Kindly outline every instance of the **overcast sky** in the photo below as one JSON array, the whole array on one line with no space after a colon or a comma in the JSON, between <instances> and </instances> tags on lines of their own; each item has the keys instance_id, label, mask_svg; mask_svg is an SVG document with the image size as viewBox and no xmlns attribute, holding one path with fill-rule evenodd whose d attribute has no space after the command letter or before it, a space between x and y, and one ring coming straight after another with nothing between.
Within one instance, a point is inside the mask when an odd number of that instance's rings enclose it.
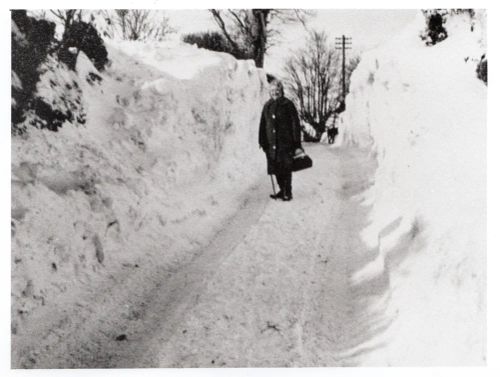
<instances>
[{"instance_id":1,"label":"overcast sky","mask_svg":"<svg viewBox=\"0 0 500 377\"><path fill-rule=\"evenodd\" d=\"M417 11L412 10L337 10L316 10L315 15L308 20L308 28L326 32L332 43L335 37L339 37L343 34L352 38L354 50L361 51L372 48L396 33L413 20ZM304 44L307 34L301 23L284 25L281 27L282 33L279 43L268 51L265 63L266 71L279 75L284 62L291 52ZM173 27L181 34L218 29L207 10L170 10L165 12L170 20Z\"/></svg>"}]
</instances>

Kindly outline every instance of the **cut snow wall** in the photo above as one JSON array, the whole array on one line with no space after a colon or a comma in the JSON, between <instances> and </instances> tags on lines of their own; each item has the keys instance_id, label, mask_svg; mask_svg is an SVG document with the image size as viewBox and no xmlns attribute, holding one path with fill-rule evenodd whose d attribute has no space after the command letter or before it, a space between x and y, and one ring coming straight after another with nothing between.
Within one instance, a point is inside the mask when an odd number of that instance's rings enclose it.
<instances>
[{"instance_id":1,"label":"cut snow wall","mask_svg":"<svg viewBox=\"0 0 500 377\"><path fill-rule=\"evenodd\" d=\"M22 335L24 324L37 309L64 303L62 296L70 297L103 279L116 278L116 271L124 272L129 267L178 262L189 257L189 253L207 241L216 230L213 226L237 206L238 198L265 170L265 159L258 149L257 135L261 108L266 98L266 75L249 61L237 61L229 55L210 52L189 46L164 44L137 44L126 42L108 47L112 65L101 75L82 52L79 56L76 75L59 66L42 77L36 89L56 106L61 99L73 98L70 86L54 88L50 82L54 75L76 81L83 92L82 100L87 116L86 125L66 124L57 132L36 129L30 126L26 135L12 138L12 308L13 334ZM175 77L179 66L188 77ZM103 81L94 78L100 74Z\"/></svg>"},{"instance_id":2,"label":"cut snow wall","mask_svg":"<svg viewBox=\"0 0 500 377\"><path fill-rule=\"evenodd\" d=\"M394 316L394 322L386 337L387 345L366 358L366 364L399 365L484 365L485 356L486 156L486 85L476 78L475 70L478 60L485 51L485 13L477 10L473 32L468 14L449 17L446 25L449 38L429 48L417 37L426 24L421 14L413 24L385 45L365 54L353 75L337 144L371 146L378 163L373 185L365 195L365 203L372 206L370 217L371 224L363 231L363 237L370 248L378 248L378 258L352 277L355 283L365 282L389 269L391 284L390 299L386 314Z\"/></svg>"}]
</instances>

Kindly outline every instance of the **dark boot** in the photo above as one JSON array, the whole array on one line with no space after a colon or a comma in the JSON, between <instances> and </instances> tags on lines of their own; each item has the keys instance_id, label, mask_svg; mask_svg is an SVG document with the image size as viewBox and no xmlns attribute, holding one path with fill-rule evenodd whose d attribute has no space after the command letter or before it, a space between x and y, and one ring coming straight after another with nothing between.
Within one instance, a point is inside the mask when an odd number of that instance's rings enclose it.
<instances>
[{"instance_id":1,"label":"dark boot","mask_svg":"<svg viewBox=\"0 0 500 377\"><path fill-rule=\"evenodd\" d=\"M279 194L278 198L282 198L286 192L285 190L286 176L282 174L281 174L276 175L276 176L279 188Z\"/></svg>"},{"instance_id":2,"label":"dark boot","mask_svg":"<svg viewBox=\"0 0 500 377\"><path fill-rule=\"evenodd\" d=\"M283 177L283 182L284 190L283 198L281 198L285 201L289 201L292 200L293 197L292 192L292 173L290 172Z\"/></svg>"},{"instance_id":3,"label":"dark boot","mask_svg":"<svg viewBox=\"0 0 500 377\"><path fill-rule=\"evenodd\" d=\"M284 195L285 192L284 179L283 175L279 174L276 174L276 180L278 184L279 188L279 189L278 193L270 195L270 198L275 199L282 199Z\"/></svg>"},{"instance_id":4,"label":"dark boot","mask_svg":"<svg viewBox=\"0 0 500 377\"><path fill-rule=\"evenodd\" d=\"M277 200L275 199L282 199L284 195L283 191L280 190L279 192L275 194L272 194L271 193L270 198Z\"/></svg>"}]
</instances>

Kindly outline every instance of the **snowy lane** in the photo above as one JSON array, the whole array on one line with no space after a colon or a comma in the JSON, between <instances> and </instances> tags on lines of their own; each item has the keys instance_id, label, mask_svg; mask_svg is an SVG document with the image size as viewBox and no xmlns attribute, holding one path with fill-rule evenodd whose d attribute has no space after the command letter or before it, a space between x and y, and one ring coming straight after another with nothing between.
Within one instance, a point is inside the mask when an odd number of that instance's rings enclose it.
<instances>
[{"instance_id":1,"label":"snowy lane","mask_svg":"<svg viewBox=\"0 0 500 377\"><path fill-rule=\"evenodd\" d=\"M71 309L55 322L45 319L46 324L39 330L35 324L37 342L21 345L17 354L13 354L15 367L30 368L101 368L124 367L154 367L158 365L158 345L155 341L155 335L161 327L164 331L178 322L191 302L202 292L205 278L211 276L222 259L244 235L244 233L258 218L267 204L265 186L259 185L252 188L242 196L239 207L234 210L235 215L224 220L224 224L219 224L220 230L209 245L186 259L180 266L170 263L153 266L144 266L144 270L137 270L119 277L109 284L101 287L99 296L95 298L96 291L89 292L87 297L82 297L76 311ZM117 341L118 334L126 334L126 341ZM192 233L196 233L195 226Z\"/></svg>"},{"instance_id":2,"label":"snowy lane","mask_svg":"<svg viewBox=\"0 0 500 377\"><path fill-rule=\"evenodd\" d=\"M161 367L201 367L216 366L239 367L272 367L356 365L356 356L363 355L362 347L353 354L349 351L369 340L386 325L382 318L367 310L371 299L384 294L386 286L384 280L364 287L351 288L348 277L370 257L357 237L366 212L352 196L365 188L372 166L359 151L335 151L323 146L315 146L308 149L315 162L315 168L295 175L295 199L289 203L271 201L257 223L253 225L244 238L218 268L217 273L211 277L206 289L176 328L174 334L158 335L163 346L159 358Z\"/></svg>"},{"instance_id":3,"label":"snowy lane","mask_svg":"<svg viewBox=\"0 0 500 377\"><path fill-rule=\"evenodd\" d=\"M122 368L143 367L270 367L355 365L366 350L362 347L387 325L383 317L370 310L372 299L378 300L386 291L387 283L383 278L366 286L351 287L349 277L374 256L363 248L359 236L368 209L361 206L356 196L367 187L374 165L363 151L334 149L319 145L306 148L316 164L314 168L294 175L294 200L289 203L269 200L270 184L268 177L263 177L259 185L247 193L234 217L226 221L208 246L199 251L189 262L174 271L160 266L126 284L132 291L100 310L98 315L38 359L36 367ZM125 334L127 338L117 341L116 334Z\"/></svg>"}]
</instances>

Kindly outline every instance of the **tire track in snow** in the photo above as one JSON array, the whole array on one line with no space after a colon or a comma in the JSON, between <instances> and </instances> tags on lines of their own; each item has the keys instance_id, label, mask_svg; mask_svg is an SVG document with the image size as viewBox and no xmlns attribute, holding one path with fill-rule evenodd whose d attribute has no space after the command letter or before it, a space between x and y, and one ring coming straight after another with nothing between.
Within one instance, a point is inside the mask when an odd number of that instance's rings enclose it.
<instances>
[{"instance_id":1,"label":"tire track in snow","mask_svg":"<svg viewBox=\"0 0 500 377\"><path fill-rule=\"evenodd\" d=\"M348 353L384 329L379 318L368 310L370 299L383 293L387 285L383 281L374 286L353 289L349 282L350 275L370 258L358 238L366 213L352 197L364 189L373 165L359 152L333 150L324 146L311 146L308 150L315 161L315 168L297 174L294 178L295 196L293 202L270 201L267 196L270 190L267 176L242 199L241 209L222 226L209 245L200 249L189 263L174 270L159 266L129 282L122 298L101 311L84 325L38 359L37 368L233 367L287 367L356 365L356 358L363 354ZM117 342L116 334L126 334L126 339Z\"/></svg>"},{"instance_id":2,"label":"tire track in snow","mask_svg":"<svg viewBox=\"0 0 500 377\"><path fill-rule=\"evenodd\" d=\"M271 201L257 223L252 226L242 241L218 268L198 301L186 314L175 333L163 338L159 359L161 367L264 367L333 366L354 365L363 352L353 354L348 352L372 338L383 329L383 318L369 310L371 300L380 298L387 286L384 280L371 287L351 288L349 277L371 257L358 238L367 211L352 196L365 189L373 164L364 158L362 152L334 151L323 146L314 146L309 149L315 161L315 168L297 175L295 179L295 200L289 203Z\"/></svg>"},{"instance_id":3,"label":"tire track in snow","mask_svg":"<svg viewBox=\"0 0 500 377\"><path fill-rule=\"evenodd\" d=\"M224 257L232 250L249 226L257 221L267 203L265 185L265 179L242 196L241 204L232 217L225 220L209 245L203 247L194 254L190 262L176 269L162 265L133 275L123 281L116 281L116 286L102 294L116 296L109 301L104 297L95 301L104 306L98 310L89 312L90 318L84 318L80 326L71 326L72 331L58 331L59 324L49 332L42 343L35 349L28 347L16 362L16 367L29 368L118 368L157 367L155 335L160 327L164 329L175 323L176 319L195 302L203 290L204 279L210 276ZM115 337L119 334L126 334L126 339L118 342ZM29 361L36 357L36 363Z\"/></svg>"}]
</instances>

